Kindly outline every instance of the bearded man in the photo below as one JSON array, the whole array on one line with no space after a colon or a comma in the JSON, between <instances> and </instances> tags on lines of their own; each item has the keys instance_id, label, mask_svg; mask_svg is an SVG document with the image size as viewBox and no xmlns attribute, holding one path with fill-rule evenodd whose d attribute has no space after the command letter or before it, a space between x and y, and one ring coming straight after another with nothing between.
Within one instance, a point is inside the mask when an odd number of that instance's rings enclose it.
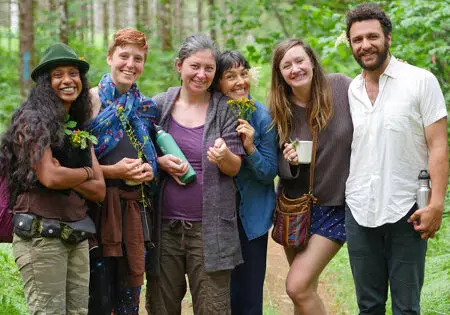
<instances>
[{"instance_id":1,"label":"bearded man","mask_svg":"<svg viewBox=\"0 0 450 315\"><path fill-rule=\"evenodd\" d=\"M424 265L428 238L432 238L440 227L448 181L447 113L444 97L435 76L426 70L398 61L390 52L392 25L390 19L380 7L372 3L363 3L347 13L347 34L354 58L364 70L354 79L349 88L349 100L354 129L351 157L350 172L346 185L346 228L348 248L360 314L385 314L388 286L391 293L393 314L420 314L420 294L424 279ZM418 209L416 202L416 191L419 185L418 176L421 169L428 169L432 184L430 200L427 206Z\"/></svg>"}]
</instances>

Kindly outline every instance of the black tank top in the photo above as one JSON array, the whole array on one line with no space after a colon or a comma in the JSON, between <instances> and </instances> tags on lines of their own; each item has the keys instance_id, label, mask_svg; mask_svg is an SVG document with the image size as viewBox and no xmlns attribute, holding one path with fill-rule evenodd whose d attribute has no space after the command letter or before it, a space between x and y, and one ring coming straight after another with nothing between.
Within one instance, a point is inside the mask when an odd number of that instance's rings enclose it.
<instances>
[{"instance_id":1,"label":"black tank top","mask_svg":"<svg viewBox=\"0 0 450 315\"><path fill-rule=\"evenodd\" d=\"M138 157L136 149L133 147L127 134L125 133L123 137L119 142L112 150L109 154L101 158L98 162L102 165L114 165L125 157L130 158L137 159ZM107 186L125 186L123 180L119 179L106 179L105 177L105 182Z\"/></svg>"}]
</instances>

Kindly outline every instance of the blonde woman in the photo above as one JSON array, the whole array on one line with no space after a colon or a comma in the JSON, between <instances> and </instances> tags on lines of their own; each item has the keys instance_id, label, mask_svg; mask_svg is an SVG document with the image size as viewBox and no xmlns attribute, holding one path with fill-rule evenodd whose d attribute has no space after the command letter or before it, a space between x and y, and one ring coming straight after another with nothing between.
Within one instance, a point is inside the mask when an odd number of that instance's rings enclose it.
<instances>
[{"instance_id":1,"label":"blonde woman","mask_svg":"<svg viewBox=\"0 0 450 315\"><path fill-rule=\"evenodd\" d=\"M280 189L289 198L297 198L308 191L310 164L299 164L297 154L290 139L311 140L313 127L318 129L318 140L313 190L313 194L318 200L311 211L310 240L305 248L284 248L290 267L286 282L286 289L295 306L296 314L326 314L325 306L317 293L319 276L327 264L339 250L346 239L344 223L344 189L349 170L350 150L353 129L349 109L347 93L350 79L340 74L326 75L312 49L300 39L292 39L281 42L275 49L273 56L269 107L279 138L279 165Z\"/></svg>"}]
</instances>

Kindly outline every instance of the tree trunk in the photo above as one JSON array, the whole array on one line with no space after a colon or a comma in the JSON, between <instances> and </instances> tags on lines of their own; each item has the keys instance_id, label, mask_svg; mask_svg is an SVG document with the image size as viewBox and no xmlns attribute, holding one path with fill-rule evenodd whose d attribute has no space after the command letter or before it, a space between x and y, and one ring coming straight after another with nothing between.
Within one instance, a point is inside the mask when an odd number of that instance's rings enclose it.
<instances>
[{"instance_id":1,"label":"tree trunk","mask_svg":"<svg viewBox=\"0 0 450 315\"><path fill-rule=\"evenodd\" d=\"M19 17L20 39L20 88L22 96L26 96L29 90L30 86L30 77L32 64L34 40L33 25L33 19L34 5L33 0L22 0L18 2L19 6Z\"/></svg>"},{"instance_id":2,"label":"tree trunk","mask_svg":"<svg viewBox=\"0 0 450 315\"><path fill-rule=\"evenodd\" d=\"M170 27L171 23L171 0L161 0L161 9L159 10L160 14L160 18L158 19L160 22L161 49L164 51L168 51L172 50L172 36Z\"/></svg>"},{"instance_id":3,"label":"tree trunk","mask_svg":"<svg viewBox=\"0 0 450 315\"><path fill-rule=\"evenodd\" d=\"M57 0L49 0L49 10L53 12L55 12L57 8Z\"/></svg>"},{"instance_id":4,"label":"tree trunk","mask_svg":"<svg viewBox=\"0 0 450 315\"><path fill-rule=\"evenodd\" d=\"M149 32L150 30L152 31L148 33L148 39L154 39L158 33L157 32L159 23L158 21L159 15L158 11L159 5L159 0L150 0L151 7L150 10L151 11L149 15L151 17L150 20L150 27Z\"/></svg>"},{"instance_id":5,"label":"tree trunk","mask_svg":"<svg viewBox=\"0 0 450 315\"><path fill-rule=\"evenodd\" d=\"M8 18L7 22L8 26L8 52L11 57L12 53L12 14L12 0L9 0L8 3Z\"/></svg>"},{"instance_id":6,"label":"tree trunk","mask_svg":"<svg viewBox=\"0 0 450 315\"><path fill-rule=\"evenodd\" d=\"M81 5L81 24L79 30L80 30L79 35L80 33L80 40L84 42L87 38L85 36L86 33L89 29L89 15L88 17L89 12L88 9L89 9L88 5L87 0L84 0Z\"/></svg>"},{"instance_id":7,"label":"tree trunk","mask_svg":"<svg viewBox=\"0 0 450 315\"><path fill-rule=\"evenodd\" d=\"M95 27L94 16L95 12L94 7L94 0L90 0L89 7L89 13L90 11L89 20L89 25L90 41L93 46L95 43Z\"/></svg>"},{"instance_id":8,"label":"tree trunk","mask_svg":"<svg viewBox=\"0 0 450 315\"><path fill-rule=\"evenodd\" d=\"M142 0L142 5L141 9L142 15L143 31L145 34L149 34L151 25L150 24L150 16L148 0Z\"/></svg>"},{"instance_id":9,"label":"tree trunk","mask_svg":"<svg viewBox=\"0 0 450 315\"><path fill-rule=\"evenodd\" d=\"M59 26L60 32L60 41L63 43L68 44L68 13L67 0L58 0L58 5L60 20L60 28Z\"/></svg>"},{"instance_id":10,"label":"tree trunk","mask_svg":"<svg viewBox=\"0 0 450 315\"><path fill-rule=\"evenodd\" d=\"M215 22L215 0L208 0L209 6L208 10L209 14L209 20L210 36L212 40L217 41L217 34Z\"/></svg>"},{"instance_id":11,"label":"tree trunk","mask_svg":"<svg viewBox=\"0 0 450 315\"><path fill-rule=\"evenodd\" d=\"M135 13L134 11L135 19L135 25L136 29L142 31L143 25L144 24L143 19L144 16L142 10L142 5L141 0L135 0L134 7L135 5Z\"/></svg>"},{"instance_id":12,"label":"tree trunk","mask_svg":"<svg viewBox=\"0 0 450 315\"><path fill-rule=\"evenodd\" d=\"M202 13L202 1L204 0L197 0L197 32L200 33L202 32L202 18L203 20Z\"/></svg>"},{"instance_id":13,"label":"tree trunk","mask_svg":"<svg viewBox=\"0 0 450 315\"><path fill-rule=\"evenodd\" d=\"M120 17L119 19L120 13L119 4L119 0L114 0L113 3L114 20L113 22L114 28L114 32L120 29Z\"/></svg>"},{"instance_id":14,"label":"tree trunk","mask_svg":"<svg viewBox=\"0 0 450 315\"><path fill-rule=\"evenodd\" d=\"M182 0L175 0L174 3L174 18L173 29L175 29L175 39L177 43L182 41L183 39L183 32L184 28L183 21L183 16L182 12L183 8L182 4Z\"/></svg>"},{"instance_id":15,"label":"tree trunk","mask_svg":"<svg viewBox=\"0 0 450 315\"><path fill-rule=\"evenodd\" d=\"M108 2L109 1L105 0L103 2L103 41L105 46L109 45L108 44L109 38L108 40L109 34L109 19Z\"/></svg>"}]
</instances>

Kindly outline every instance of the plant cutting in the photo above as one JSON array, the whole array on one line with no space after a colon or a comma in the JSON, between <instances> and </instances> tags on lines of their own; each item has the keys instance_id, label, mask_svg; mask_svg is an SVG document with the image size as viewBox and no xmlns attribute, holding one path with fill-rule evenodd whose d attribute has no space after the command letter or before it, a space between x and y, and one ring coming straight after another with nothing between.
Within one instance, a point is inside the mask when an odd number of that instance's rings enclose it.
<instances>
[{"instance_id":1,"label":"plant cutting","mask_svg":"<svg viewBox=\"0 0 450 315\"><path fill-rule=\"evenodd\" d=\"M249 121L252 113L256 110L256 106L254 104L254 99L242 98L240 99L235 99L237 100L231 99L226 102L230 106L231 110L237 119L242 119L248 121Z\"/></svg>"},{"instance_id":2,"label":"plant cutting","mask_svg":"<svg viewBox=\"0 0 450 315\"><path fill-rule=\"evenodd\" d=\"M95 145L99 142L95 136L84 130L76 129L77 123L76 121L70 120L70 117L67 113L65 117L64 133L69 137L71 145L76 148L86 149L89 145L90 142Z\"/></svg>"},{"instance_id":3,"label":"plant cutting","mask_svg":"<svg viewBox=\"0 0 450 315\"><path fill-rule=\"evenodd\" d=\"M123 106L119 106L117 110L117 115L132 145L136 151L138 158L142 159L144 157L143 148L148 140L147 136L144 137L144 141L145 142L141 143L136 136L132 126L127 117L123 114L124 108ZM139 183L132 181L126 181L127 184L131 186L140 185L141 187L141 198L140 202L141 202L144 208L148 208L150 205L150 201L146 198L144 185L143 183Z\"/></svg>"}]
</instances>

